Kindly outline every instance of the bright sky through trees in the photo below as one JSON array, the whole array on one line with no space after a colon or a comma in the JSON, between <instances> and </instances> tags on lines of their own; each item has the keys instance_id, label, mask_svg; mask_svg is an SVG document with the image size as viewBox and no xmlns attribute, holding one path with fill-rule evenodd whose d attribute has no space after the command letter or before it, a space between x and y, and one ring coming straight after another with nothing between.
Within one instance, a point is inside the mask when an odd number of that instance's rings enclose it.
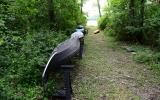
<instances>
[{"instance_id":1,"label":"bright sky through trees","mask_svg":"<svg viewBox=\"0 0 160 100\"><path fill-rule=\"evenodd\" d=\"M97 0L87 0L83 6L83 12L86 13L86 14L88 18L88 23L86 24L91 25L97 25L97 19L99 16L98 5L97 7L98 3L97 5ZM108 0L99 0L102 14L103 16L103 9L107 1Z\"/></svg>"},{"instance_id":2,"label":"bright sky through trees","mask_svg":"<svg viewBox=\"0 0 160 100\"><path fill-rule=\"evenodd\" d=\"M83 11L86 13L88 13L88 16L99 16L97 4L97 0L87 0L84 5L83 7ZM107 5L106 1L107 3L107 0L99 0L101 8L102 13L103 11L103 9L105 5L106 3Z\"/></svg>"}]
</instances>

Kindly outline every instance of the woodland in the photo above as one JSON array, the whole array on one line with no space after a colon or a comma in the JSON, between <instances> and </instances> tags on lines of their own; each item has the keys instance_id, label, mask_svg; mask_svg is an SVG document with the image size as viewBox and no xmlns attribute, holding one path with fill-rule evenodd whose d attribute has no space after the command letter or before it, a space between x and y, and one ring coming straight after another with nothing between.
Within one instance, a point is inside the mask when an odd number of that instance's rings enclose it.
<instances>
[{"instance_id":1,"label":"woodland","mask_svg":"<svg viewBox=\"0 0 160 100\"><path fill-rule=\"evenodd\" d=\"M138 53L136 56L134 56L135 61L149 65L154 69L160 73L160 51L159 53L160 47L160 0L108 0L108 1L104 10L105 14L99 19L99 28L102 30L106 31L107 34L114 37L116 40L131 44Z\"/></svg>"},{"instance_id":2,"label":"woodland","mask_svg":"<svg viewBox=\"0 0 160 100\"><path fill-rule=\"evenodd\" d=\"M41 100L42 98L47 100L47 97L50 96L55 89L56 84L55 79L47 85L51 85L45 97L43 95L43 89L41 77L42 77L43 66L46 64L49 57L54 48L61 42L68 38L75 29L77 25L85 25L87 21L86 15L82 11L83 2L85 2L88 0L0 0L0 100ZM140 45L135 47L140 53L134 57L137 62L138 62L147 64L158 73L160 74L160 12L160 0L109 0L106 2L106 6L104 10L104 14L100 14L100 17L98 23L98 27L102 30L107 34L112 37L118 41L122 41L126 43ZM98 8L100 13L100 4L98 1ZM92 52L94 49L92 47Z\"/></svg>"},{"instance_id":3,"label":"woodland","mask_svg":"<svg viewBox=\"0 0 160 100\"><path fill-rule=\"evenodd\" d=\"M41 66L45 65L54 47L59 43L69 37L74 30L76 26L80 24L85 24L86 19L80 9L80 4L78 0L63 0L5 0L0 0L0 92L0 98L6 100L25 100L42 99L42 87L41 80L42 70Z\"/></svg>"}]
</instances>

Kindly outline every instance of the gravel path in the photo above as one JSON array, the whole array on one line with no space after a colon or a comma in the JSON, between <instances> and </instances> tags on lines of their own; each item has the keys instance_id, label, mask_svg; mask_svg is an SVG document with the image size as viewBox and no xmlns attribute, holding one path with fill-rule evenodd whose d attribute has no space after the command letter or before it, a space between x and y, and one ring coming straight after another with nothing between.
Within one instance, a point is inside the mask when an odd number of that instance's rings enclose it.
<instances>
[{"instance_id":1,"label":"gravel path","mask_svg":"<svg viewBox=\"0 0 160 100\"><path fill-rule=\"evenodd\" d=\"M132 60L132 54L128 53L120 47L124 45L113 41L108 37L104 36L102 32L98 34L93 34L93 32L95 28L91 28L89 29L89 33L87 36L85 40L85 54L84 58L76 65L78 66L75 70L72 76L73 76L73 88L74 94L73 96L74 100L160 100L160 77L155 75L148 67L150 67L142 64L138 64Z\"/></svg>"}]
</instances>

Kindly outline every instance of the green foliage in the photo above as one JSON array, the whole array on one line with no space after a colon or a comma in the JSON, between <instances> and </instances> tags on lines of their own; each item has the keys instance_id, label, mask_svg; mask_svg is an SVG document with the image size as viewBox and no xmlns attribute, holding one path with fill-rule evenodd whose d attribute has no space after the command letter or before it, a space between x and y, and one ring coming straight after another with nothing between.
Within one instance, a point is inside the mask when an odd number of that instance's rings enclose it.
<instances>
[{"instance_id":1,"label":"green foliage","mask_svg":"<svg viewBox=\"0 0 160 100\"><path fill-rule=\"evenodd\" d=\"M138 53L135 57L135 60L140 63L148 63L153 61L153 52L152 51L148 49L144 49L143 47L143 49L141 48Z\"/></svg>"},{"instance_id":2,"label":"green foliage","mask_svg":"<svg viewBox=\"0 0 160 100\"><path fill-rule=\"evenodd\" d=\"M50 53L51 53L53 49L60 41L64 40L64 36L65 37L62 33L51 32L43 31L44 32L40 32L34 33L36 32L31 33L27 33L26 38L25 36L24 40L20 39L20 40L16 42L21 43L17 45L21 47L19 47L14 49L13 48L9 49L11 47L7 47L4 49L2 50L5 50L4 55L8 55L7 56L3 56L4 58L0 60L6 60L5 62L1 61L1 68L3 68L3 73L1 76L0 80L2 80L0 88L6 93L2 94L5 96L3 97L10 97L10 99L14 99L17 100L18 98L21 99L25 99L25 100L39 97L42 91L41 86L41 76L42 72L40 66L45 64L46 63ZM15 45L16 47L16 43L12 45ZM13 89L16 88L18 89Z\"/></svg>"},{"instance_id":3,"label":"green foliage","mask_svg":"<svg viewBox=\"0 0 160 100\"><path fill-rule=\"evenodd\" d=\"M158 46L159 48L160 44L160 40L159 42L160 36L160 27L159 29L160 25L160 9L159 5L155 5L155 4L153 5L148 5L146 8L146 16L144 28L144 34L145 32L144 36L144 40L147 44L154 45Z\"/></svg>"},{"instance_id":4,"label":"green foliage","mask_svg":"<svg viewBox=\"0 0 160 100\"><path fill-rule=\"evenodd\" d=\"M99 19L98 24L99 28L102 30L104 30L107 26L106 27L107 21L108 17L107 19L108 16L103 16Z\"/></svg>"},{"instance_id":5,"label":"green foliage","mask_svg":"<svg viewBox=\"0 0 160 100\"><path fill-rule=\"evenodd\" d=\"M54 1L52 5L53 6L53 10L55 14L54 16L55 20L53 21L54 25L50 31L49 24L50 24L48 14L48 5L47 1L39 0L1 0L0 3L0 92L0 98L3 100L33 100L42 99L42 92L41 75L43 69L39 66L45 65L52 51L56 45L68 37L65 35L72 30L78 24L85 24L86 19L80 12L80 7L76 0L67 0L65 3L64 0L52 0ZM53 81L53 90L55 85Z\"/></svg>"},{"instance_id":6,"label":"green foliage","mask_svg":"<svg viewBox=\"0 0 160 100\"><path fill-rule=\"evenodd\" d=\"M121 40L134 41L149 45L154 46L160 47L159 39L159 35L160 28L159 30L160 24L160 10L159 3L155 3L153 2L149 3L149 1L146 1L144 4L144 14L141 12L143 4L142 6L141 1L143 0L136 1L138 0L110 0L110 5L108 6L104 9L105 13L105 15L101 18L99 22L99 26L101 29L105 29L109 31L114 36L118 39ZM130 2L133 1L134 1L134 3ZM143 20L143 24L142 26L142 22ZM141 17L144 16L144 18Z\"/></svg>"},{"instance_id":7,"label":"green foliage","mask_svg":"<svg viewBox=\"0 0 160 100\"><path fill-rule=\"evenodd\" d=\"M140 63L144 63L151 66L151 69L155 70L156 72L160 73L160 52L152 51L151 49L144 47L138 46L134 46L134 47L137 52L137 53L134 57L134 59L135 61Z\"/></svg>"},{"instance_id":8,"label":"green foliage","mask_svg":"<svg viewBox=\"0 0 160 100\"><path fill-rule=\"evenodd\" d=\"M118 34L127 34L125 31L124 33L125 29L126 28L124 28L127 23L123 22L127 19L126 10L126 5L124 5L128 2L126 1L125 3L125 0L121 0L115 1L117 0L111 0L111 6L108 7L108 5L105 9L105 15L99 20L103 20L99 22L99 26L101 29L105 29L112 32L117 37L121 38L122 37Z\"/></svg>"},{"instance_id":9,"label":"green foliage","mask_svg":"<svg viewBox=\"0 0 160 100\"><path fill-rule=\"evenodd\" d=\"M158 2L154 2L150 0L144 0L144 2L143 4L142 2L143 0L109 0L109 5L104 9L105 13L99 21L99 25L100 29L107 31L106 33L108 33L116 38L116 39L125 41L138 42L142 44L145 44L155 48L159 50L160 48L160 5ZM134 58L137 62L144 63L151 65L152 68L156 70L160 73L160 54L159 52L155 52L149 49L139 48L135 51L138 51L137 54ZM144 9L143 8L144 5Z\"/></svg>"},{"instance_id":10,"label":"green foliage","mask_svg":"<svg viewBox=\"0 0 160 100\"><path fill-rule=\"evenodd\" d=\"M59 29L67 30L68 29L72 29L72 30L74 29L76 25L85 23L86 19L84 16L83 17L80 11L80 6L76 4L76 1L78 0L65 0L65 3L64 0L54 0L54 2L52 2L56 5L54 5L56 13L55 11L56 18L54 19L58 21L57 22L56 24Z\"/></svg>"}]
</instances>

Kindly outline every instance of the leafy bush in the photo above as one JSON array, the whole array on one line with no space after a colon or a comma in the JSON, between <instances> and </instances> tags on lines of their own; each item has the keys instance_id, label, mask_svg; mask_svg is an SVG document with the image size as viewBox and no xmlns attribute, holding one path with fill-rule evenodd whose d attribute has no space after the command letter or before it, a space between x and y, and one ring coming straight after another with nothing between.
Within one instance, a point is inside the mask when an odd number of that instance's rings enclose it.
<instances>
[{"instance_id":1,"label":"leafy bush","mask_svg":"<svg viewBox=\"0 0 160 100\"><path fill-rule=\"evenodd\" d=\"M55 25L50 29L49 25L50 25L49 19L48 8L48 1L38 0L1 0L0 3L0 92L0 99L5 100L33 100L42 99L42 94L41 77L42 71L40 66L46 64L49 57L53 49L56 45L62 41L67 38L66 34L70 33L77 24L85 24L86 18L81 14L79 6L78 1L72 0L68 0L65 2L62 0L54 0L53 4L51 4L55 19L51 22ZM53 83L53 87L55 86Z\"/></svg>"},{"instance_id":2,"label":"leafy bush","mask_svg":"<svg viewBox=\"0 0 160 100\"><path fill-rule=\"evenodd\" d=\"M139 51L137 55L136 54L135 59L137 62L144 63L148 63L153 61L154 60L153 57L153 52L152 54L150 50L145 50L143 51Z\"/></svg>"},{"instance_id":3,"label":"leafy bush","mask_svg":"<svg viewBox=\"0 0 160 100\"><path fill-rule=\"evenodd\" d=\"M160 35L159 30L160 32L160 10L159 3L157 2L150 1L150 0L145 2L142 4L141 0L140 1L132 0L110 0L110 5L108 6L104 9L105 13L99 21L99 26L101 29L105 29L115 36L118 40L138 42L149 45L153 46L160 47L160 43L159 41ZM144 5L144 9L143 8Z\"/></svg>"},{"instance_id":4,"label":"leafy bush","mask_svg":"<svg viewBox=\"0 0 160 100\"><path fill-rule=\"evenodd\" d=\"M21 45L17 45L21 47L19 47L14 49L10 49L7 45L5 49L3 49L5 54L3 54L8 56L2 56L5 58L0 60L6 59L6 63L5 63L2 61L1 62L1 68L3 68L3 74L0 78L1 81L0 82L1 83L0 88L4 92L0 94L4 96L2 97L10 97L8 98L13 100L21 99L25 100L32 99L36 99L40 97L41 97L42 88L41 85L41 76L42 72L40 66L46 64L47 61L50 53L52 52L53 48L54 47L61 41L65 39L66 36L64 34L60 33L43 31L43 32L34 33L36 32L28 33L23 40L21 39L18 41L15 42L20 42ZM15 43L16 44L11 44L15 46L17 44ZM7 49L7 53L6 51Z\"/></svg>"},{"instance_id":5,"label":"leafy bush","mask_svg":"<svg viewBox=\"0 0 160 100\"><path fill-rule=\"evenodd\" d=\"M135 61L140 63L144 63L151 66L151 68L155 70L156 72L160 73L160 52L152 51L151 49L143 47L139 47L135 46L137 53L134 57L134 59Z\"/></svg>"},{"instance_id":6,"label":"leafy bush","mask_svg":"<svg viewBox=\"0 0 160 100\"><path fill-rule=\"evenodd\" d=\"M134 57L134 58L137 62L144 63L145 63L152 66L151 67L160 73L160 65L159 67L160 61L160 55L159 51L160 47L160 10L159 3L158 1L148 0L109 0L109 5L104 9L105 13L99 21L99 25L100 29L104 29L109 35L114 36L117 40L128 41L138 43L136 42L143 44L151 46L149 47L154 47L154 50L152 50L148 48L147 49L143 48L137 48L137 53ZM156 50L158 47L158 52L156 52Z\"/></svg>"},{"instance_id":7,"label":"leafy bush","mask_svg":"<svg viewBox=\"0 0 160 100\"><path fill-rule=\"evenodd\" d=\"M107 26L106 27L107 23L107 16L102 16L98 21L98 25L101 30L104 30Z\"/></svg>"},{"instance_id":8,"label":"leafy bush","mask_svg":"<svg viewBox=\"0 0 160 100\"><path fill-rule=\"evenodd\" d=\"M160 47L160 41L159 43L160 36L160 32L159 34L160 30L159 28L160 26L160 16L159 18L160 14L160 8L156 6L159 6L157 5L149 5L148 7L147 5L146 12L146 16L147 18L145 19L144 32L145 32L144 37L144 41L146 44L153 45Z\"/></svg>"}]
</instances>

